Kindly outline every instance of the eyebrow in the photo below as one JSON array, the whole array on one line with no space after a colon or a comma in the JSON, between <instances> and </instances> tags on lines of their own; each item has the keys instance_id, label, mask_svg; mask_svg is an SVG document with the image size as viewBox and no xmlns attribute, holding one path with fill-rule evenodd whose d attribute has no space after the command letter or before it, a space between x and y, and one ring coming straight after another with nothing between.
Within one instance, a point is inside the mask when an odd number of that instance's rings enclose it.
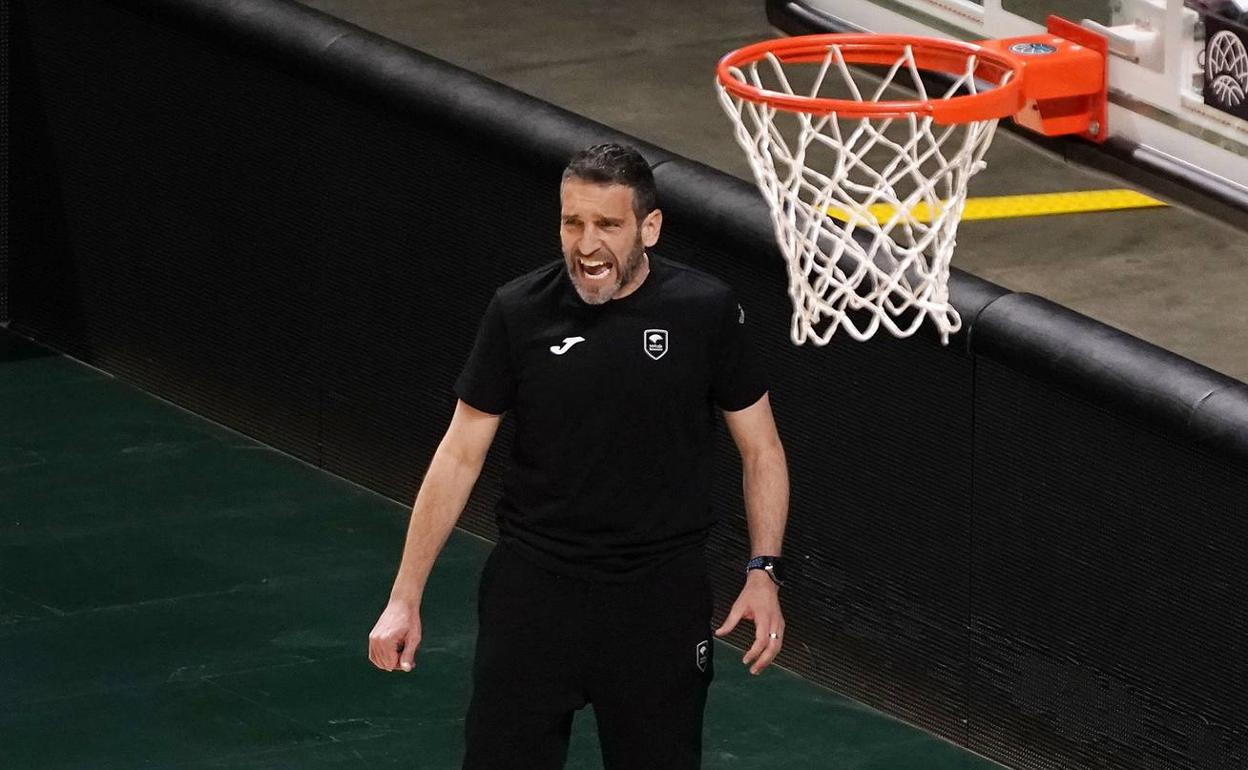
<instances>
[{"instance_id":1,"label":"eyebrow","mask_svg":"<svg viewBox=\"0 0 1248 770\"><path fill-rule=\"evenodd\" d=\"M622 218L598 217L594 220L603 225L623 225L624 221ZM561 214L561 220L565 222L578 221L582 218L579 214Z\"/></svg>"}]
</instances>

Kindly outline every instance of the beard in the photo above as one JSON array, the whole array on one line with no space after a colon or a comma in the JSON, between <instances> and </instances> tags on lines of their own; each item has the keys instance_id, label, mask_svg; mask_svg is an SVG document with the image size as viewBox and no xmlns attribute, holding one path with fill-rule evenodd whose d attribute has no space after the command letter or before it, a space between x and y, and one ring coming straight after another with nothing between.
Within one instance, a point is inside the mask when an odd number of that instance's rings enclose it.
<instances>
[{"instance_id":1,"label":"beard","mask_svg":"<svg viewBox=\"0 0 1248 770\"><path fill-rule=\"evenodd\" d=\"M592 260L600 260L609 262L614 273L614 280L600 284L591 285L582 274L582 268L579 261L580 255L575 252L564 254L565 269L577 293L584 302L591 305L602 305L614 298L623 286L627 285L635 278L644 257L645 249L640 232L628 254L622 260L604 247L586 258Z\"/></svg>"}]
</instances>

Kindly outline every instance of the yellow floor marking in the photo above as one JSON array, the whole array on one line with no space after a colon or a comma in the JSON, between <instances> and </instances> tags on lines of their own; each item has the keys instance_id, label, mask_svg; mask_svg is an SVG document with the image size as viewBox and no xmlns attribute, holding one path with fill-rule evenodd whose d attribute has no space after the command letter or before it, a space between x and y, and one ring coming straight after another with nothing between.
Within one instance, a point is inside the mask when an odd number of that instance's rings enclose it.
<instances>
[{"instance_id":1,"label":"yellow floor marking","mask_svg":"<svg viewBox=\"0 0 1248 770\"><path fill-rule=\"evenodd\" d=\"M1086 191L978 197L966 199L961 220L986 220L1133 209L1166 206L1163 202L1128 188ZM894 214L894 207L888 204L877 204L869 207L870 214L879 222L887 222ZM911 212L914 219L920 222L931 222L931 215L927 203L919 203ZM841 221L849 221L850 215L846 209L834 207L828 209L829 215Z\"/></svg>"}]
</instances>

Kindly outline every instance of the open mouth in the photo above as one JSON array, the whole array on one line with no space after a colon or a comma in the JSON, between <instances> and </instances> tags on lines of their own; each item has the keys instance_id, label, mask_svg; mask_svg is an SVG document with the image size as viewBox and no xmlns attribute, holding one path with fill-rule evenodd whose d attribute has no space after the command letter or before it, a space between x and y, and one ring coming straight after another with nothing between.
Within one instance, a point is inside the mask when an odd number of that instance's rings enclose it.
<instances>
[{"instance_id":1,"label":"open mouth","mask_svg":"<svg viewBox=\"0 0 1248 770\"><path fill-rule=\"evenodd\" d=\"M586 278L592 281L600 281L609 277L614 269L610 262L601 260L591 260L583 258L578 258L578 262L581 274Z\"/></svg>"}]
</instances>

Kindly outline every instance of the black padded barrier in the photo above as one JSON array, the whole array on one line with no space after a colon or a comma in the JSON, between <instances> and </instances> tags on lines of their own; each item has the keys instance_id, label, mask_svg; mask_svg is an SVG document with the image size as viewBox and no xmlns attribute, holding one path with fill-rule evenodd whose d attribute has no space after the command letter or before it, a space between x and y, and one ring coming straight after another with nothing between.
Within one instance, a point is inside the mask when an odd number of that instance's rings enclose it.
<instances>
[{"instance_id":1,"label":"black padded barrier","mask_svg":"<svg viewBox=\"0 0 1248 770\"><path fill-rule=\"evenodd\" d=\"M0 3L0 325L8 321L8 270L10 239L10 174L9 167L10 145L10 74L12 63L11 54L11 12L9 3Z\"/></svg>"},{"instance_id":2,"label":"black padded barrier","mask_svg":"<svg viewBox=\"0 0 1248 770\"><path fill-rule=\"evenodd\" d=\"M409 505L452 411L452 385L493 287L557 255L557 182L566 157L583 145L629 137L297 4L272 0L22 0L13 4L13 129L24 149L15 162L10 302L13 328L201 414ZM800 567L784 593L789 632L781 665L1019 768L1241 768L1244 756L1242 538L1248 439L1248 398L1242 385L1061 308L954 271L950 293L966 325L944 348L928 328L914 338L796 348L788 342L789 304L765 206L750 185L635 140L654 167L666 217L660 253L721 275L738 288L772 379L773 408L788 451L793 487L786 551ZM747 546L737 454L721 428L713 503L723 515L710 544L720 618L737 593ZM487 537L511 430L507 419L460 526Z\"/></svg>"},{"instance_id":3,"label":"black padded barrier","mask_svg":"<svg viewBox=\"0 0 1248 770\"><path fill-rule=\"evenodd\" d=\"M974 583L992 589L972 591L971 744L1014 767L1240 768L1248 758L1248 698L1243 640L1248 629L1248 570L1241 557L1248 542L1248 402L1244 385L1034 296L1017 294L1001 298L982 314L976 326L975 528L971 566Z\"/></svg>"}]
</instances>

